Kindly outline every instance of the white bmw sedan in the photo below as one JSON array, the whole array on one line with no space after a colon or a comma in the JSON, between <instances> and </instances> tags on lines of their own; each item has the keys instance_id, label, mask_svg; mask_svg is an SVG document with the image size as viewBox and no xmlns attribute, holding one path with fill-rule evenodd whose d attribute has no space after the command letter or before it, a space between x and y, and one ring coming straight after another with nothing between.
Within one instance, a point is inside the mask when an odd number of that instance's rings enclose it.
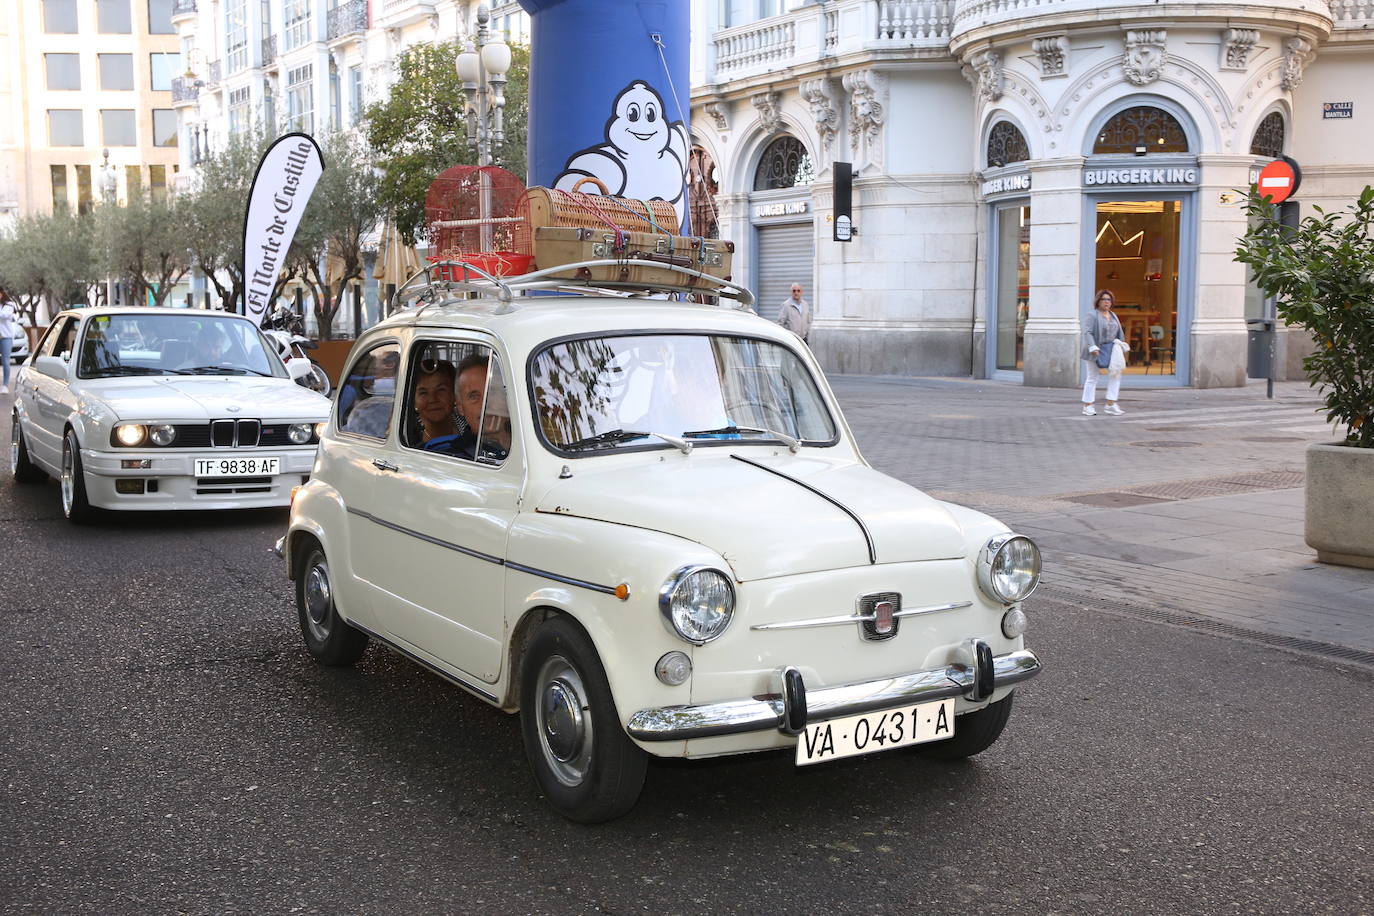
<instances>
[{"instance_id":1,"label":"white bmw sedan","mask_svg":"<svg viewBox=\"0 0 1374 916\"><path fill-rule=\"evenodd\" d=\"M149 308L80 308L59 313L16 378L10 466L16 482L37 482L49 475L60 479L63 513L74 523L88 520L94 509L141 510L257 508L289 505L292 488L308 480L315 459L320 425L329 416L330 400L295 383L292 377L310 367L283 364L252 321L237 315L191 309Z\"/></svg>"}]
</instances>

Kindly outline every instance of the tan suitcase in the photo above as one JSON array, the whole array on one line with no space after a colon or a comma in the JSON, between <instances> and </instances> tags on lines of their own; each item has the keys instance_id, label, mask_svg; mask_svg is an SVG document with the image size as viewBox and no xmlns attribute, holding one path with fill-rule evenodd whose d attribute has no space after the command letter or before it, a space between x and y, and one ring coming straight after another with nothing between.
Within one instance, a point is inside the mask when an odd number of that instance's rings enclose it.
<instances>
[{"instance_id":1,"label":"tan suitcase","mask_svg":"<svg viewBox=\"0 0 1374 916\"><path fill-rule=\"evenodd\" d=\"M579 182L579 186L587 182L595 183L603 192L598 195L540 187L528 188L518 204L516 215L525 220L528 227L546 226L653 232L677 234L680 228L677 214L672 203L661 200L643 200L610 196L606 194L605 186L595 179L588 178Z\"/></svg>"},{"instance_id":2,"label":"tan suitcase","mask_svg":"<svg viewBox=\"0 0 1374 916\"><path fill-rule=\"evenodd\" d=\"M534 234L535 269L541 270L580 261L603 260L624 260L654 261L695 270L723 280L730 280L734 243L729 241L643 232L615 232L603 229L538 227ZM708 281L664 268L636 266L607 265L593 268L576 268L554 274L557 278L651 286L669 285L709 289L713 285Z\"/></svg>"}]
</instances>

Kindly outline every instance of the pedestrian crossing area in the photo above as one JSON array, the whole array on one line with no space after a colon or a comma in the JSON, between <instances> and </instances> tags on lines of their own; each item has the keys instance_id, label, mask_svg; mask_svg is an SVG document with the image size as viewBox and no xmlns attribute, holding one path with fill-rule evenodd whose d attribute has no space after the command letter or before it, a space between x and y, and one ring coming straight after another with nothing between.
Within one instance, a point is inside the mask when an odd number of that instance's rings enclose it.
<instances>
[{"instance_id":1,"label":"pedestrian crossing area","mask_svg":"<svg viewBox=\"0 0 1374 916\"><path fill-rule=\"evenodd\" d=\"M1314 404L1294 405L1269 404L1265 403L1191 409L1153 409L1147 406L1130 407L1129 402L1123 402L1129 411L1126 416L1115 418L1115 422L1155 428L1181 429L1186 428L1253 429L1266 435L1277 434L1300 435L1317 437L1342 434L1340 428L1326 421L1324 411L1319 412Z\"/></svg>"}]
</instances>

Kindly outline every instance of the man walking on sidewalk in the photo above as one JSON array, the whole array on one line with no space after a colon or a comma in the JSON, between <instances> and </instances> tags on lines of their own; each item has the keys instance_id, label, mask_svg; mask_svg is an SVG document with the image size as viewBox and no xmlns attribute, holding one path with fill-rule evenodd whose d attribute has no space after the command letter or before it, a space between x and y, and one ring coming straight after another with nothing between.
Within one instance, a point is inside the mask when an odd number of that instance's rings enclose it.
<instances>
[{"instance_id":1,"label":"man walking on sidewalk","mask_svg":"<svg viewBox=\"0 0 1374 916\"><path fill-rule=\"evenodd\" d=\"M784 300L780 308L778 323L783 327L791 330L807 342L811 321L811 309L809 304L802 296L802 285L794 283L791 288L790 297Z\"/></svg>"}]
</instances>

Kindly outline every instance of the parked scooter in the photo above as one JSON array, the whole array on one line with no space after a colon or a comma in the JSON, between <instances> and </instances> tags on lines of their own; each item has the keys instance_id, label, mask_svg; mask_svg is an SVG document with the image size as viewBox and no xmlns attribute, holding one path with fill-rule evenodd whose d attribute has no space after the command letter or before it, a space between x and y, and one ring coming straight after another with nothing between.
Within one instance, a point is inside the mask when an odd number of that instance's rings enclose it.
<instances>
[{"instance_id":1,"label":"parked scooter","mask_svg":"<svg viewBox=\"0 0 1374 916\"><path fill-rule=\"evenodd\" d=\"M328 396L331 392L331 383L327 374L320 364L309 355L308 351L318 347L318 343L304 336L303 320L295 311L278 304L269 311L262 321L262 331L276 349L283 362L293 358L307 358L311 364L311 371L297 379L297 383Z\"/></svg>"}]
</instances>

